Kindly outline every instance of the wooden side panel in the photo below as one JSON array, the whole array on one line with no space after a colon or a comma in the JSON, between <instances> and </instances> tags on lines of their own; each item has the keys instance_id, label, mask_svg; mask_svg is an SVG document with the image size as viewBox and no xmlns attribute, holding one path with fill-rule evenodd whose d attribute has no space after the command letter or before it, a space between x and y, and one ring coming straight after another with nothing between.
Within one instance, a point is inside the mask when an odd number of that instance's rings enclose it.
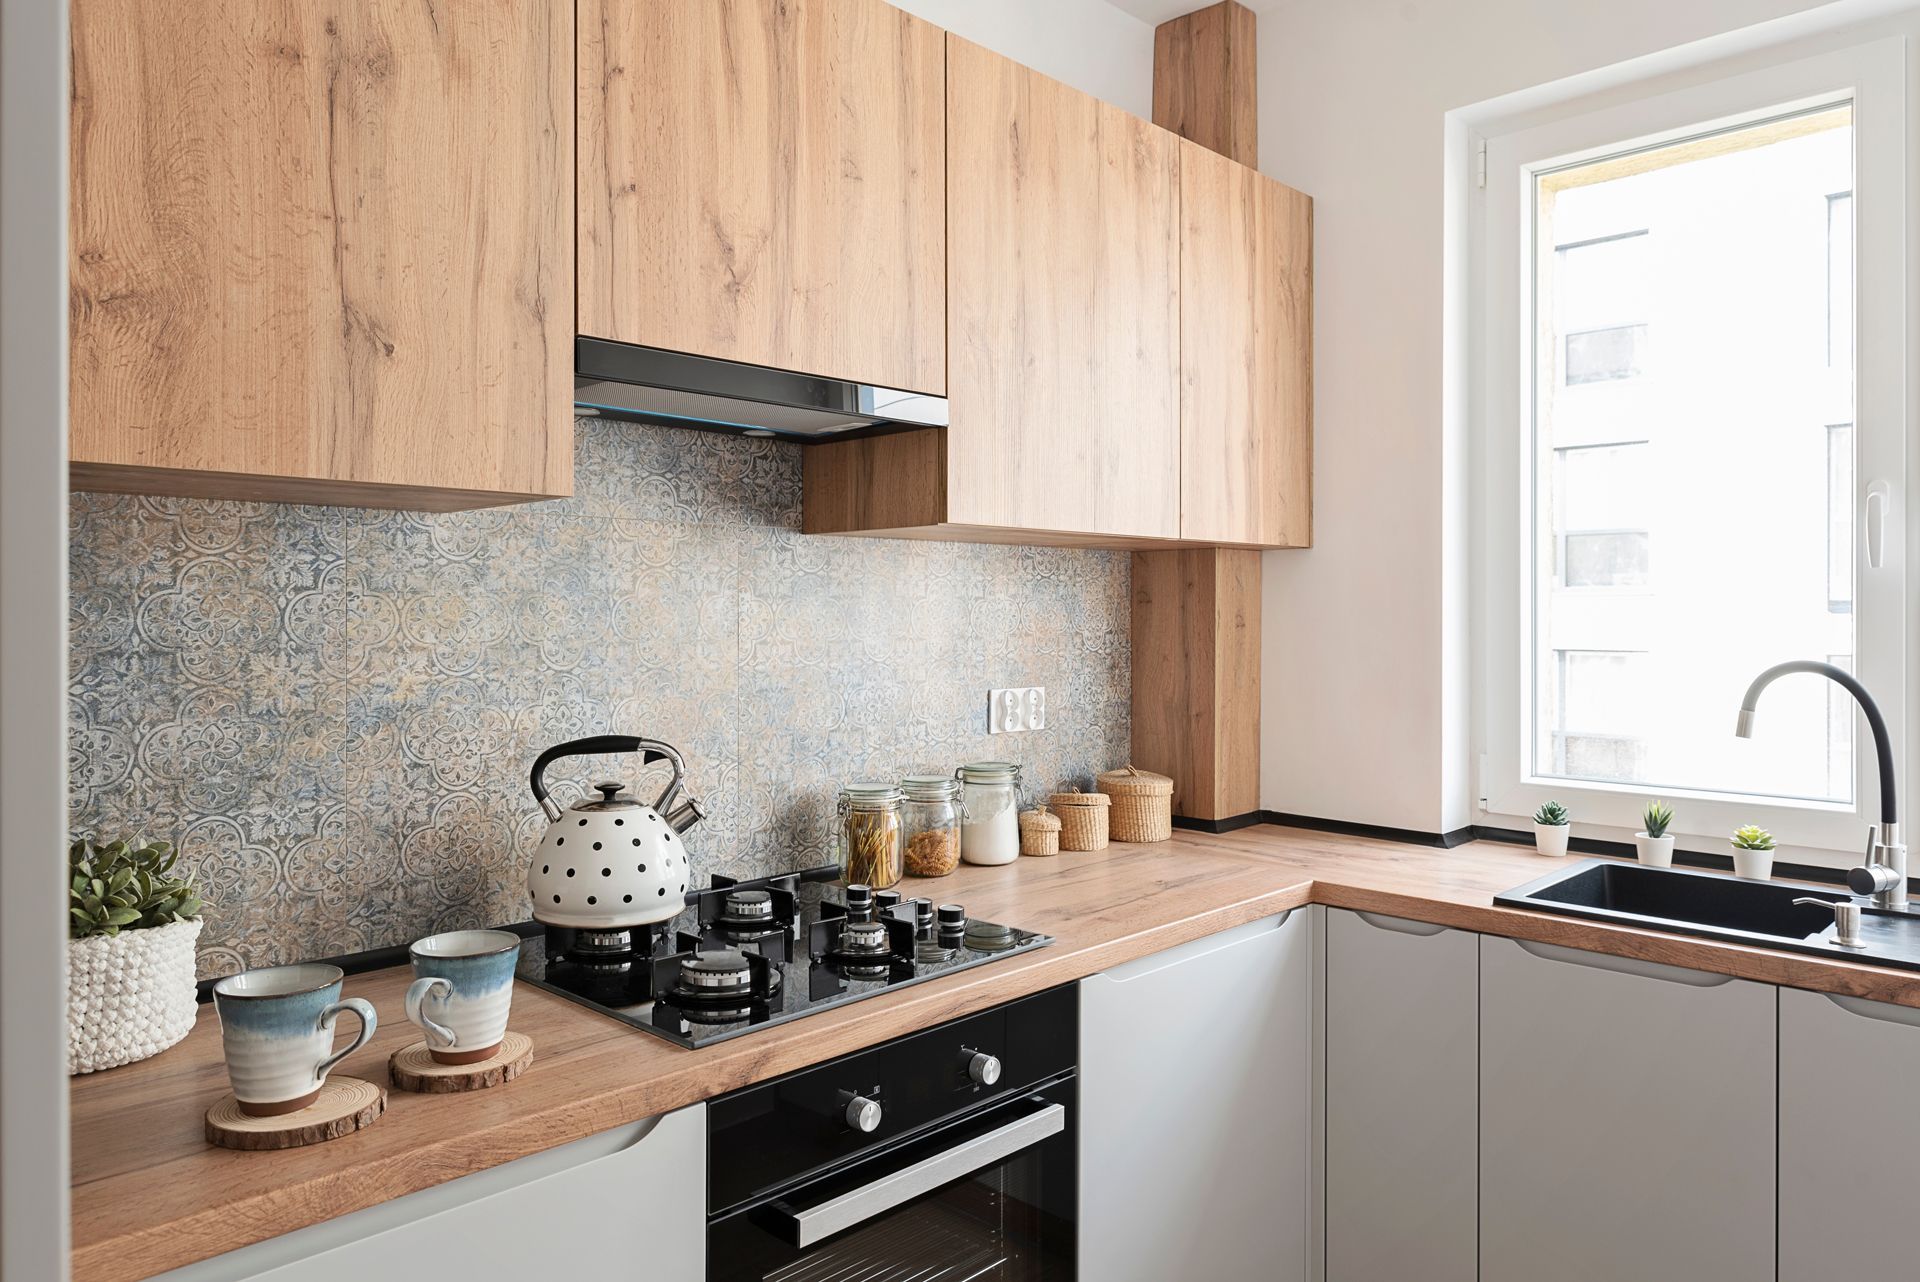
<instances>
[{"instance_id":1,"label":"wooden side panel","mask_svg":"<svg viewBox=\"0 0 1920 1282\"><path fill-rule=\"evenodd\" d=\"M1192 143L1182 142L1181 327L1182 537L1193 540L1278 547L1305 547L1311 541L1312 393L1311 383L1312 203L1307 196Z\"/></svg>"},{"instance_id":2,"label":"wooden side panel","mask_svg":"<svg viewBox=\"0 0 1920 1282\"><path fill-rule=\"evenodd\" d=\"M1135 764L1173 777L1175 814L1198 819L1230 819L1259 809L1261 554L1248 550L1187 549L1136 553L1132 559L1132 758Z\"/></svg>"},{"instance_id":3,"label":"wooden side panel","mask_svg":"<svg viewBox=\"0 0 1920 1282\"><path fill-rule=\"evenodd\" d=\"M571 492L571 226L573 5L556 0L432 6L383 0L260 5L233 0L76 0L72 7L71 252L72 459L82 480L117 472L123 485L169 492L169 474L229 473L256 484L330 482L381 488L398 506L445 489L522 498Z\"/></svg>"},{"instance_id":4,"label":"wooden side panel","mask_svg":"<svg viewBox=\"0 0 1920 1282\"><path fill-rule=\"evenodd\" d=\"M803 531L810 534L846 533L934 526L943 521L946 507L945 478L946 430L938 428L809 446L803 450Z\"/></svg>"},{"instance_id":5,"label":"wooden side panel","mask_svg":"<svg viewBox=\"0 0 1920 1282\"><path fill-rule=\"evenodd\" d=\"M948 324L950 345L949 518L959 523L1155 537L1178 536L1178 139L1151 125L959 38L948 37Z\"/></svg>"},{"instance_id":6,"label":"wooden side panel","mask_svg":"<svg viewBox=\"0 0 1920 1282\"><path fill-rule=\"evenodd\" d=\"M1221 1L1159 25L1155 33L1155 70L1152 115L1156 123L1244 165L1258 168L1256 14L1234 0Z\"/></svg>"},{"instance_id":7,"label":"wooden side panel","mask_svg":"<svg viewBox=\"0 0 1920 1282\"><path fill-rule=\"evenodd\" d=\"M943 41L940 29L876 0L581 0L579 66L579 327L582 334L938 394L945 390Z\"/></svg>"}]
</instances>

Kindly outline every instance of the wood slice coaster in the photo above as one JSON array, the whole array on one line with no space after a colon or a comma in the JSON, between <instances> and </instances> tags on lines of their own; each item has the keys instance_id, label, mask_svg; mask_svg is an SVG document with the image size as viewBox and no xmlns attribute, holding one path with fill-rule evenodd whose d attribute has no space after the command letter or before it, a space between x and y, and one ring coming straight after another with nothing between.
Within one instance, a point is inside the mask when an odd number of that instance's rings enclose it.
<instances>
[{"instance_id":1,"label":"wood slice coaster","mask_svg":"<svg viewBox=\"0 0 1920 1282\"><path fill-rule=\"evenodd\" d=\"M412 1092L449 1093L486 1089L512 1081L530 1066L533 1055L532 1040L524 1034L507 1031L498 1051L488 1059L468 1064L443 1064L433 1060L424 1041L414 1043L392 1054L389 1063L391 1079L396 1088Z\"/></svg>"},{"instance_id":2,"label":"wood slice coaster","mask_svg":"<svg viewBox=\"0 0 1920 1282\"><path fill-rule=\"evenodd\" d=\"M214 1145L241 1150L277 1150L324 1142L369 1126L384 1112L387 1100L386 1091L372 1082L337 1074L326 1079L314 1103L296 1111L274 1116L256 1117L241 1112L234 1096L230 1093L206 1112L205 1138Z\"/></svg>"}]
</instances>

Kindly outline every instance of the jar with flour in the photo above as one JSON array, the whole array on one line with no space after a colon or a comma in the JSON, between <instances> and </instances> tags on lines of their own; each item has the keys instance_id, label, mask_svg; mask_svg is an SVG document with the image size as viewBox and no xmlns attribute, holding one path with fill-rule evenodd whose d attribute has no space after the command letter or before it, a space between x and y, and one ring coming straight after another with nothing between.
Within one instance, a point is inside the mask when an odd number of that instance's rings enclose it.
<instances>
[{"instance_id":1,"label":"jar with flour","mask_svg":"<svg viewBox=\"0 0 1920 1282\"><path fill-rule=\"evenodd\" d=\"M1021 768L1013 762L979 762L961 766L956 773L963 789L965 818L961 830L961 855L966 862L979 865L999 865L1009 863L1019 856L1020 842L1018 819Z\"/></svg>"}]
</instances>

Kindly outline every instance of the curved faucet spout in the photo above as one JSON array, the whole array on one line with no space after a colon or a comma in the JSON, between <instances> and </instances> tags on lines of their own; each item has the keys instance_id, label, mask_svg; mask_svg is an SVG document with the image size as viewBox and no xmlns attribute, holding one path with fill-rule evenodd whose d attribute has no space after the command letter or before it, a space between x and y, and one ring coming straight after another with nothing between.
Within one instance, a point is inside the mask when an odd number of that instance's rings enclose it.
<instances>
[{"instance_id":1,"label":"curved faucet spout","mask_svg":"<svg viewBox=\"0 0 1920 1282\"><path fill-rule=\"evenodd\" d=\"M1735 734L1743 738L1751 738L1757 703L1762 691L1777 678L1792 673L1812 673L1826 677L1846 689L1859 704L1868 722L1874 741L1878 763L1881 824L1897 824L1895 772L1889 736L1884 718L1872 696L1853 675L1831 664L1808 660L1798 660L1778 664L1759 674L1750 685L1740 706Z\"/></svg>"}]
</instances>

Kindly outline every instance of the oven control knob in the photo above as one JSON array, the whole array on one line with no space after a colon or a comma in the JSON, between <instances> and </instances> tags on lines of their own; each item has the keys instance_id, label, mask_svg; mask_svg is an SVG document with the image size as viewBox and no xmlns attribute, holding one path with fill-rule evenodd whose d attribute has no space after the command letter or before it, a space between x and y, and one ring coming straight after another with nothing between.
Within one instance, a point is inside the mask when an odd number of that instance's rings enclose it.
<instances>
[{"instance_id":1,"label":"oven control knob","mask_svg":"<svg viewBox=\"0 0 1920 1282\"><path fill-rule=\"evenodd\" d=\"M965 1067L968 1078L975 1084L991 1087L999 1081L1002 1071L1002 1065L996 1056L983 1052L970 1052L964 1052L966 1062Z\"/></svg>"},{"instance_id":2,"label":"oven control knob","mask_svg":"<svg viewBox=\"0 0 1920 1282\"><path fill-rule=\"evenodd\" d=\"M848 1096L844 1114L847 1125L851 1130L863 1133L872 1133L880 1126L883 1117L882 1106L878 1100L854 1094Z\"/></svg>"}]
</instances>

